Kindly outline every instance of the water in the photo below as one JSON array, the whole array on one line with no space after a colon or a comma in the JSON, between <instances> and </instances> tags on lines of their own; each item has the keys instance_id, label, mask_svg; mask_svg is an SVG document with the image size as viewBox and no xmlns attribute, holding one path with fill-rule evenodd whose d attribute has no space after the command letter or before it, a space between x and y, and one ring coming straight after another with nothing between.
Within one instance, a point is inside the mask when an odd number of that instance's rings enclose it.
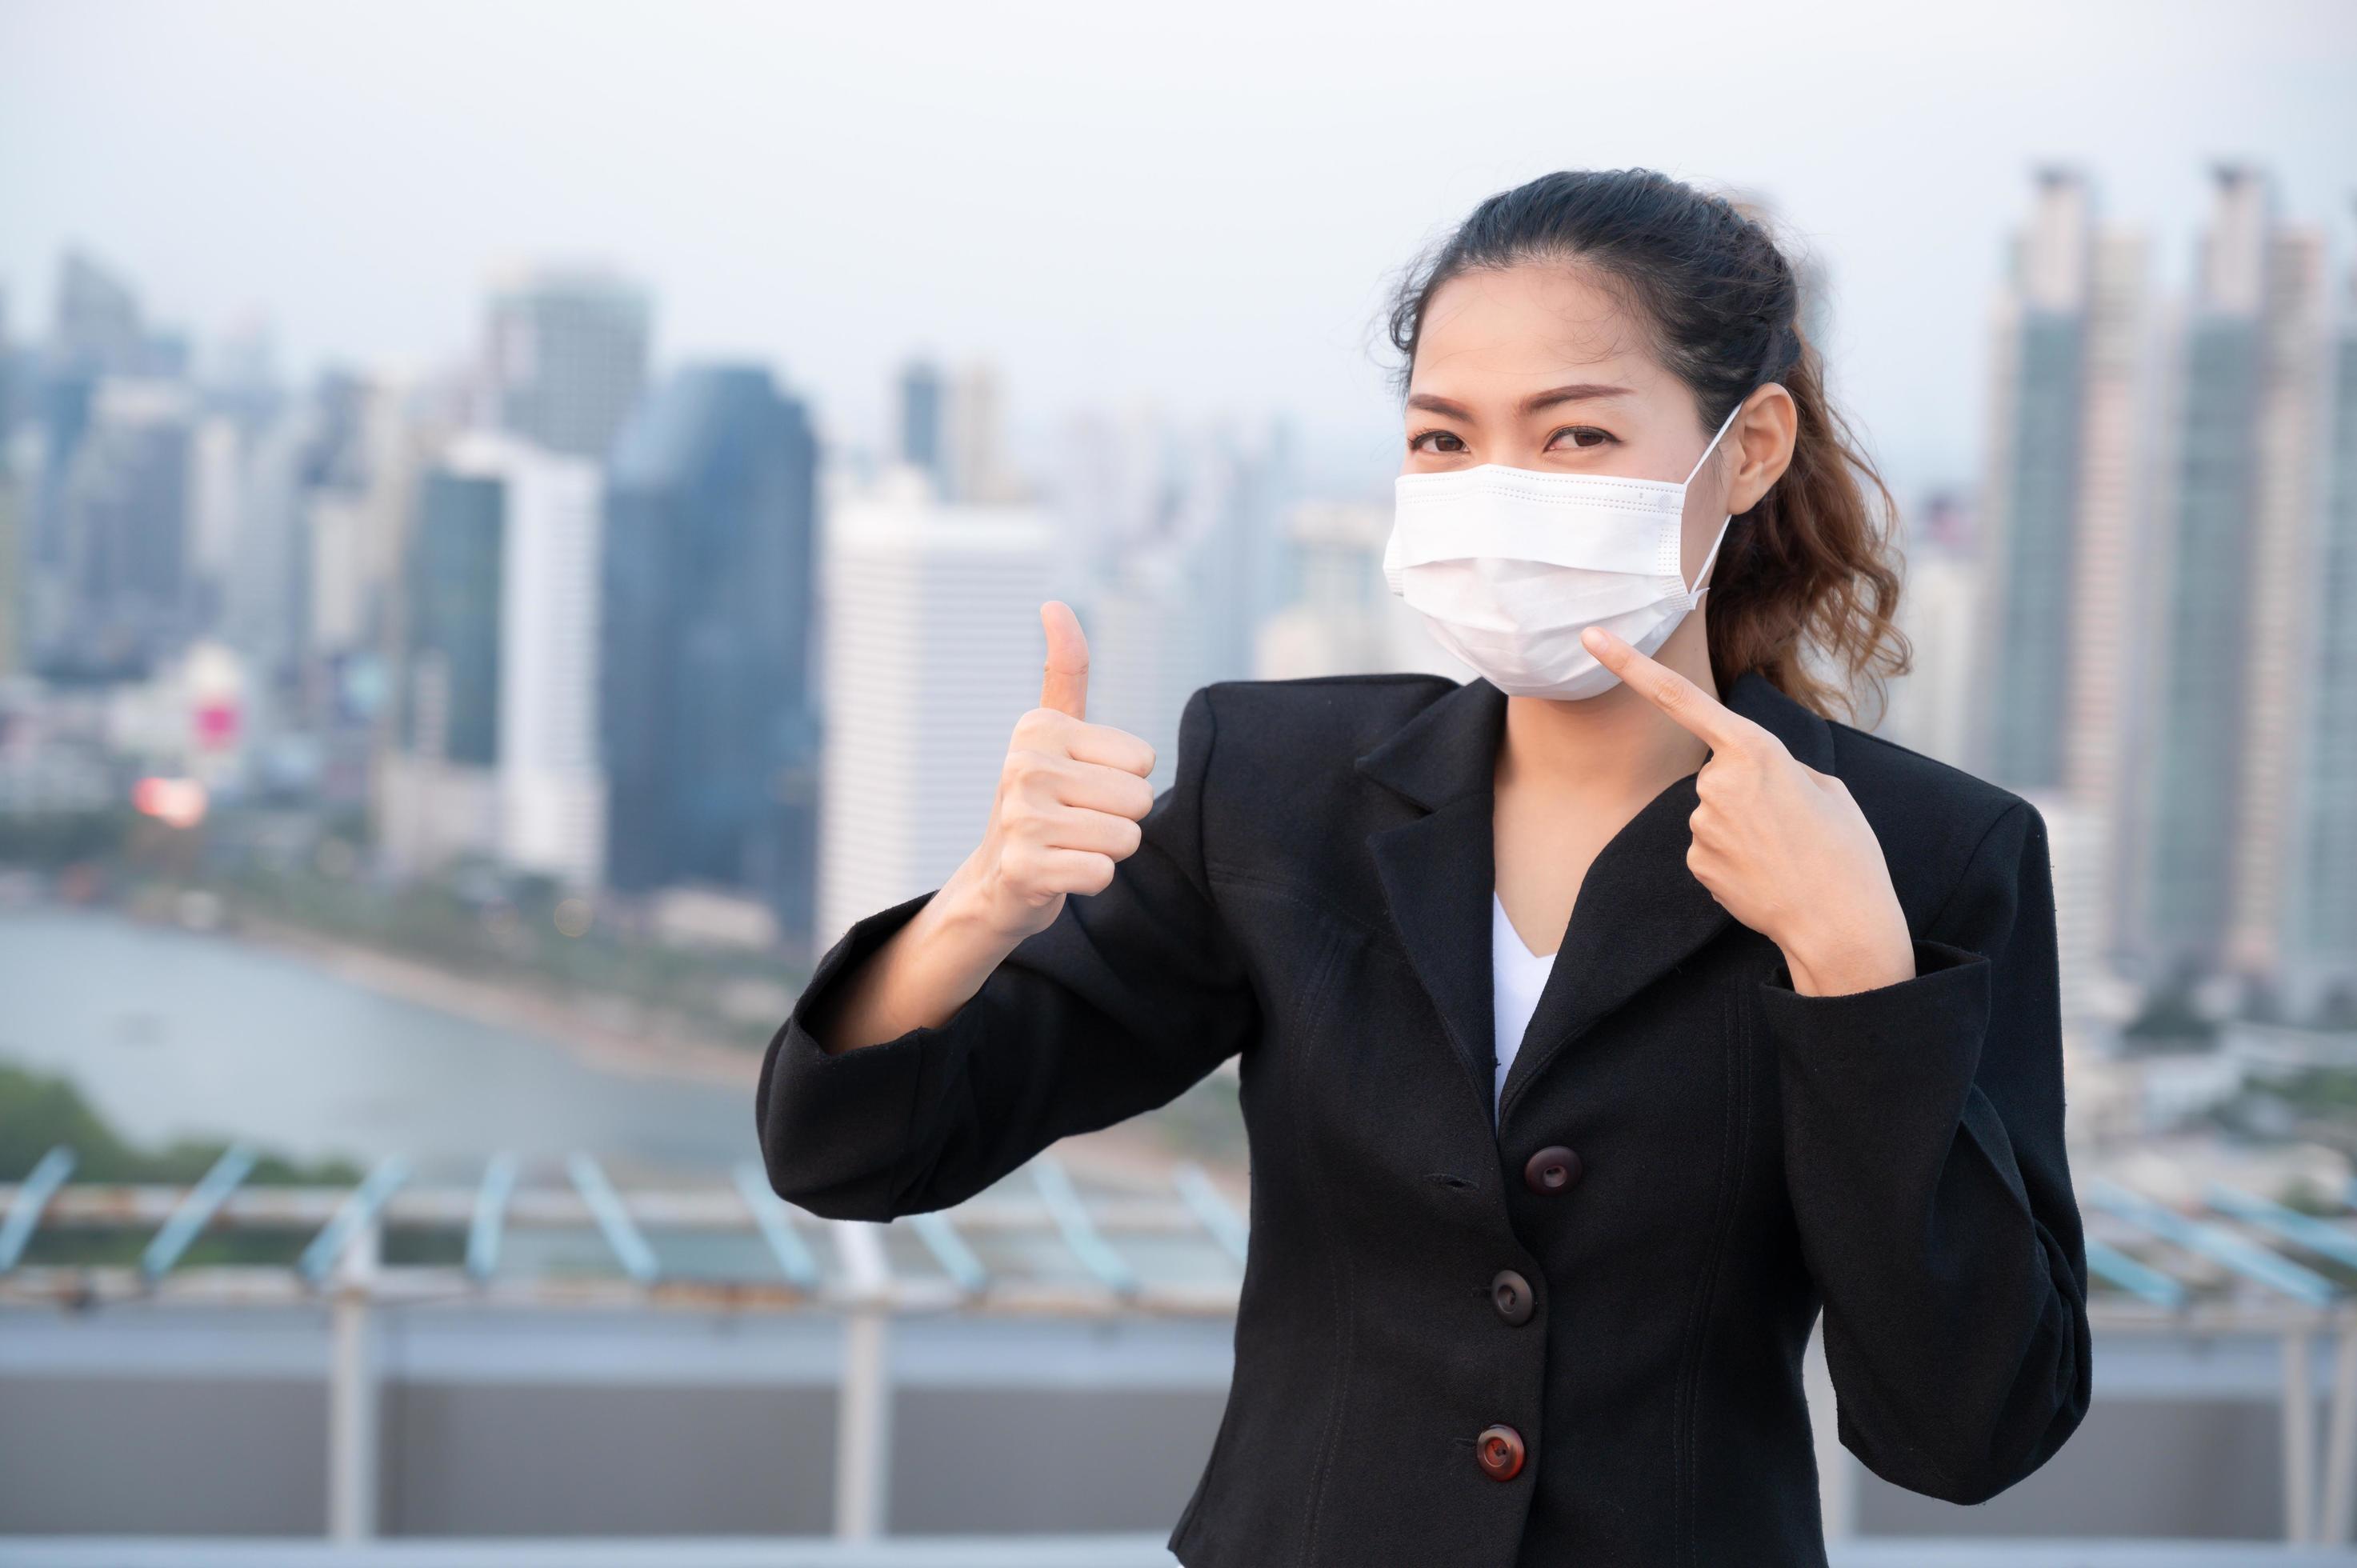
<instances>
[{"instance_id":1,"label":"water","mask_svg":"<svg viewBox=\"0 0 2357 1568\"><path fill-rule=\"evenodd\" d=\"M492 1151L510 1150L538 1163L583 1148L610 1162L617 1178L638 1173L713 1174L757 1155L751 1090L615 1073L573 1058L561 1045L393 999L229 939L143 925L109 913L41 908L0 910L0 1059L71 1079L96 1112L131 1142L151 1146L176 1137L248 1138L267 1150L304 1159L340 1155L363 1164L397 1152L427 1179L471 1179Z\"/></svg>"}]
</instances>

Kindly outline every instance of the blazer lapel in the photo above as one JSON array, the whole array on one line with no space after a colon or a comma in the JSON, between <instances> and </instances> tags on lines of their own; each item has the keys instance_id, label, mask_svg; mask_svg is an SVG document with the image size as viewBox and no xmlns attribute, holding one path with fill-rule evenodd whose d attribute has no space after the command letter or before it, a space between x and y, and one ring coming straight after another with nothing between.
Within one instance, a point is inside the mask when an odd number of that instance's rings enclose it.
<instances>
[{"instance_id":1,"label":"blazer lapel","mask_svg":"<svg viewBox=\"0 0 2357 1568\"><path fill-rule=\"evenodd\" d=\"M1424 807L1426 814L1368 837L1392 918L1422 983L1432 996L1487 1114L1491 1112L1495 1058L1489 906L1494 886L1494 759L1504 725L1506 695L1478 677L1437 699L1356 762L1360 770ZM1535 1078L1572 1040L1680 964L1734 921L1685 865L1697 777L1690 772L1663 789L1603 845L1583 877L1566 931L1495 1110L1501 1125ZM1830 771L1833 738L1825 719L1780 691L1757 671L1734 682L1721 701L1774 733L1800 761Z\"/></svg>"},{"instance_id":2,"label":"blazer lapel","mask_svg":"<svg viewBox=\"0 0 2357 1568\"><path fill-rule=\"evenodd\" d=\"M1392 919L1419 979L1431 995L1477 1096L1484 1122L1491 1118L1495 1057L1490 932L1494 875L1492 819L1494 757L1503 730L1507 695L1478 676L1431 702L1375 747L1356 758L1358 770L1407 798L1426 813L1405 823L1373 832L1367 839Z\"/></svg>"}]
</instances>

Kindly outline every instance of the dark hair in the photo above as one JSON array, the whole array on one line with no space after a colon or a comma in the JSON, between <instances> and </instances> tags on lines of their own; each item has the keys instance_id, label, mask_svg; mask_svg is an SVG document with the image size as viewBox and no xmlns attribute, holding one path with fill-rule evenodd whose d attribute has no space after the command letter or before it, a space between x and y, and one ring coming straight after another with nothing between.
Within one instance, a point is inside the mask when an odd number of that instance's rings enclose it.
<instances>
[{"instance_id":1,"label":"dark hair","mask_svg":"<svg viewBox=\"0 0 2357 1568\"><path fill-rule=\"evenodd\" d=\"M1704 604L1713 675L1722 692L1739 675L1757 669L1781 690L1828 716L1835 701L1855 714L1854 683L1906 672L1912 651L1893 622L1902 578L1894 541L1897 510L1886 486L1825 393L1821 356L1803 330L1802 285L1784 254L1759 220L1730 201L1646 169L1555 172L1485 199L1447 240L1412 265L1400 285L1387 323L1405 392L1428 304L1442 285L1466 273L1548 261L1583 269L1611 289L1647 328L1652 351L1694 394L1703 433L1714 432L1746 396L1768 381L1784 386L1799 410L1792 462L1767 495L1729 526ZM1803 658L1810 645L1831 658L1842 679L1821 680Z\"/></svg>"}]
</instances>

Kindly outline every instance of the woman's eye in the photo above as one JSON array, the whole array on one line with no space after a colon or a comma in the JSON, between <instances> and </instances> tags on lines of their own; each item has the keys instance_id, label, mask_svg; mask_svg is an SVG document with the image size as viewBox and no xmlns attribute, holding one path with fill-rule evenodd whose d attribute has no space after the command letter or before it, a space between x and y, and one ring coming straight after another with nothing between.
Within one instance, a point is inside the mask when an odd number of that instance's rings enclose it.
<instances>
[{"instance_id":1,"label":"woman's eye","mask_svg":"<svg viewBox=\"0 0 2357 1568\"><path fill-rule=\"evenodd\" d=\"M1463 441L1453 433L1444 430L1433 430L1420 433L1410 439L1409 446L1411 450L1431 453L1454 454L1466 450Z\"/></svg>"},{"instance_id":2,"label":"woman's eye","mask_svg":"<svg viewBox=\"0 0 2357 1568\"><path fill-rule=\"evenodd\" d=\"M1598 429L1591 424L1566 424L1546 439L1547 446L1555 446L1566 436L1572 438L1572 446L1602 446L1607 441L1615 441L1612 432Z\"/></svg>"},{"instance_id":3,"label":"woman's eye","mask_svg":"<svg viewBox=\"0 0 2357 1568\"><path fill-rule=\"evenodd\" d=\"M1609 433L1595 427L1566 427L1555 433L1549 443L1551 448L1568 436L1570 445L1579 447L1593 447L1613 442L1617 439Z\"/></svg>"}]
</instances>

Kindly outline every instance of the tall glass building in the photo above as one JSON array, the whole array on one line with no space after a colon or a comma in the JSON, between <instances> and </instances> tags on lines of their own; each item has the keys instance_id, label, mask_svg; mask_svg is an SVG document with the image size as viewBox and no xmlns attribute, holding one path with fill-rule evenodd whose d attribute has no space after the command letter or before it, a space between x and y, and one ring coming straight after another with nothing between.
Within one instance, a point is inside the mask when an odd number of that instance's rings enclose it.
<instances>
[{"instance_id":1,"label":"tall glass building","mask_svg":"<svg viewBox=\"0 0 2357 1568\"><path fill-rule=\"evenodd\" d=\"M781 393L765 369L726 365L683 370L641 403L618 440L608 475L601 597L600 716L608 794L608 883L624 892L696 883L744 889L770 904L789 943L806 946L812 930L815 843L817 731L811 671L816 449L804 406Z\"/></svg>"},{"instance_id":2,"label":"tall glass building","mask_svg":"<svg viewBox=\"0 0 2357 1568\"><path fill-rule=\"evenodd\" d=\"M410 676L404 683L401 730L405 750L440 761L488 768L498 761L504 510L503 489L499 478L437 469L425 476L409 552L404 662Z\"/></svg>"}]
</instances>

